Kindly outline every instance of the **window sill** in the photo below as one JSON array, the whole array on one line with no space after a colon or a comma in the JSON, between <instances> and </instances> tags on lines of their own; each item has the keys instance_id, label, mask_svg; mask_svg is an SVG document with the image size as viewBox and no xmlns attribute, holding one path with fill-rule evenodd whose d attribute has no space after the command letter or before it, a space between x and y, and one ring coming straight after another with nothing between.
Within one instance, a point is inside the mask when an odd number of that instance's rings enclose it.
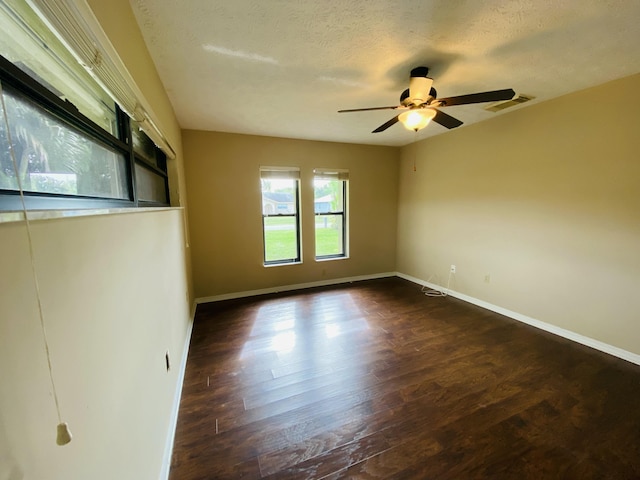
<instances>
[{"instance_id":1,"label":"window sill","mask_svg":"<svg viewBox=\"0 0 640 480\"><path fill-rule=\"evenodd\" d=\"M164 211L173 210L181 210L183 207L143 207L141 208L116 208L94 209L56 210L41 210L27 211L27 217L30 222L65 218L90 216L113 215ZM25 221L25 212L21 211L9 211L5 212L0 212L0 224L9 223L21 223Z\"/></svg>"},{"instance_id":2,"label":"window sill","mask_svg":"<svg viewBox=\"0 0 640 480\"><path fill-rule=\"evenodd\" d=\"M295 265L300 265L304 262L300 261L299 261L297 262L275 263L273 264L263 264L263 267L266 268L279 267Z\"/></svg>"},{"instance_id":3,"label":"window sill","mask_svg":"<svg viewBox=\"0 0 640 480\"><path fill-rule=\"evenodd\" d=\"M349 256L345 255L345 256L334 257L320 258L316 258L315 261L318 262L323 262L340 260L344 260L349 259Z\"/></svg>"}]
</instances>

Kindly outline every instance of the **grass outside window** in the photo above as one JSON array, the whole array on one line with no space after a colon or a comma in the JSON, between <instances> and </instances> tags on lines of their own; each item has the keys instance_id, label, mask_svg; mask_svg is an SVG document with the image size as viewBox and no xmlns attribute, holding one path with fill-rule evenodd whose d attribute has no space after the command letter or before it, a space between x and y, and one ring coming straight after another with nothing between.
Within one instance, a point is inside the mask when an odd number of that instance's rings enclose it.
<instances>
[{"instance_id":1,"label":"grass outside window","mask_svg":"<svg viewBox=\"0 0 640 480\"><path fill-rule=\"evenodd\" d=\"M295 230L293 228L286 230L265 230L266 260L268 261L286 258L294 258L296 253L296 243ZM341 253L341 232L334 228L316 228L316 251L324 256L337 255ZM269 219L269 221L274 220L279 220L279 225L283 225L285 219Z\"/></svg>"}]
</instances>

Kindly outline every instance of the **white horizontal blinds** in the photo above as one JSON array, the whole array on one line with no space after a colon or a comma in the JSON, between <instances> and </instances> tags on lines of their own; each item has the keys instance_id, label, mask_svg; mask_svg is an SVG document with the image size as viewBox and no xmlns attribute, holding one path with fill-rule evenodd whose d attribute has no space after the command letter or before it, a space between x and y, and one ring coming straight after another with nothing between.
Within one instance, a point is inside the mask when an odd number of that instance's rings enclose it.
<instances>
[{"instance_id":1,"label":"white horizontal blinds","mask_svg":"<svg viewBox=\"0 0 640 480\"><path fill-rule=\"evenodd\" d=\"M293 179L297 180L300 179L300 171L298 167L280 167L278 166L272 167L260 166L260 173L261 179Z\"/></svg>"},{"instance_id":2,"label":"white horizontal blinds","mask_svg":"<svg viewBox=\"0 0 640 480\"><path fill-rule=\"evenodd\" d=\"M169 158L174 159L176 155L173 149L154 121L151 109L88 5L85 0L26 0L29 4L78 61L93 77L128 116L135 120L149 137Z\"/></svg>"},{"instance_id":3,"label":"white horizontal blinds","mask_svg":"<svg viewBox=\"0 0 640 480\"><path fill-rule=\"evenodd\" d=\"M314 178L318 179L329 180L338 180L345 181L349 179L349 171L344 169L316 168L314 171Z\"/></svg>"}]
</instances>

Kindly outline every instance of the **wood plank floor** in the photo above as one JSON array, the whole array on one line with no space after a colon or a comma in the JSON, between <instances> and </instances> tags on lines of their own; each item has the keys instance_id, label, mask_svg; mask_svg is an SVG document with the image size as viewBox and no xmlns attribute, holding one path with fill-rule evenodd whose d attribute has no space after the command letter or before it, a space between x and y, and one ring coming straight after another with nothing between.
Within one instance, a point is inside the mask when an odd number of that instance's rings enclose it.
<instances>
[{"instance_id":1,"label":"wood plank floor","mask_svg":"<svg viewBox=\"0 0 640 480\"><path fill-rule=\"evenodd\" d=\"M416 284L397 278L390 278L198 306L184 382L170 480L262 478L279 479L461 479L474 478L509 479L640 479L640 367L533 328L453 298L427 298Z\"/></svg>"}]
</instances>

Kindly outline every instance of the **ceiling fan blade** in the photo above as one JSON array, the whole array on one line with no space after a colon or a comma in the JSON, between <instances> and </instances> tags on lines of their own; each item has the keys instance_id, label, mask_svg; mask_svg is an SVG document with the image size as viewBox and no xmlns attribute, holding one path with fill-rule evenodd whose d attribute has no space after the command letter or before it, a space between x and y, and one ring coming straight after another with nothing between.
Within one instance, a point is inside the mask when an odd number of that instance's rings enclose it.
<instances>
[{"instance_id":1,"label":"ceiling fan blade","mask_svg":"<svg viewBox=\"0 0 640 480\"><path fill-rule=\"evenodd\" d=\"M509 100L513 98L515 94L514 89L506 89L500 90L483 92L452 97L437 99L436 102L438 102L440 107L478 103L499 101L504 100Z\"/></svg>"},{"instance_id":2,"label":"ceiling fan blade","mask_svg":"<svg viewBox=\"0 0 640 480\"><path fill-rule=\"evenodd\" d=\"M383 131L397 123L399 119L398 120L399 115L398 115L388 121L371 132L374 133L378 133Z\"/></svg>"},{"instance_id":3,"label":"ceiling fan blade","mask_svg":"<svg viewBox=\"0 0 640 480\"><path fill-rule=\"evenodd\" d=\"M432 119L437 123L449 129L455 128L463 124L463 122L447 114L436 109L432 109L436 111L436 116Z\"/></svg>"},{"instance_id":4,"label":"ceiling fan blade","mask_svg":"<svg viewBox=\"0 0 640 480\"><path fill-rule=\"evenodd\" d=\"M356 112L363 111L382 110L393 109L397 109L401 107L397 106L370 107L369 108L349 109L339 110L338 113Z\"/></svg>"}]
</instances>

